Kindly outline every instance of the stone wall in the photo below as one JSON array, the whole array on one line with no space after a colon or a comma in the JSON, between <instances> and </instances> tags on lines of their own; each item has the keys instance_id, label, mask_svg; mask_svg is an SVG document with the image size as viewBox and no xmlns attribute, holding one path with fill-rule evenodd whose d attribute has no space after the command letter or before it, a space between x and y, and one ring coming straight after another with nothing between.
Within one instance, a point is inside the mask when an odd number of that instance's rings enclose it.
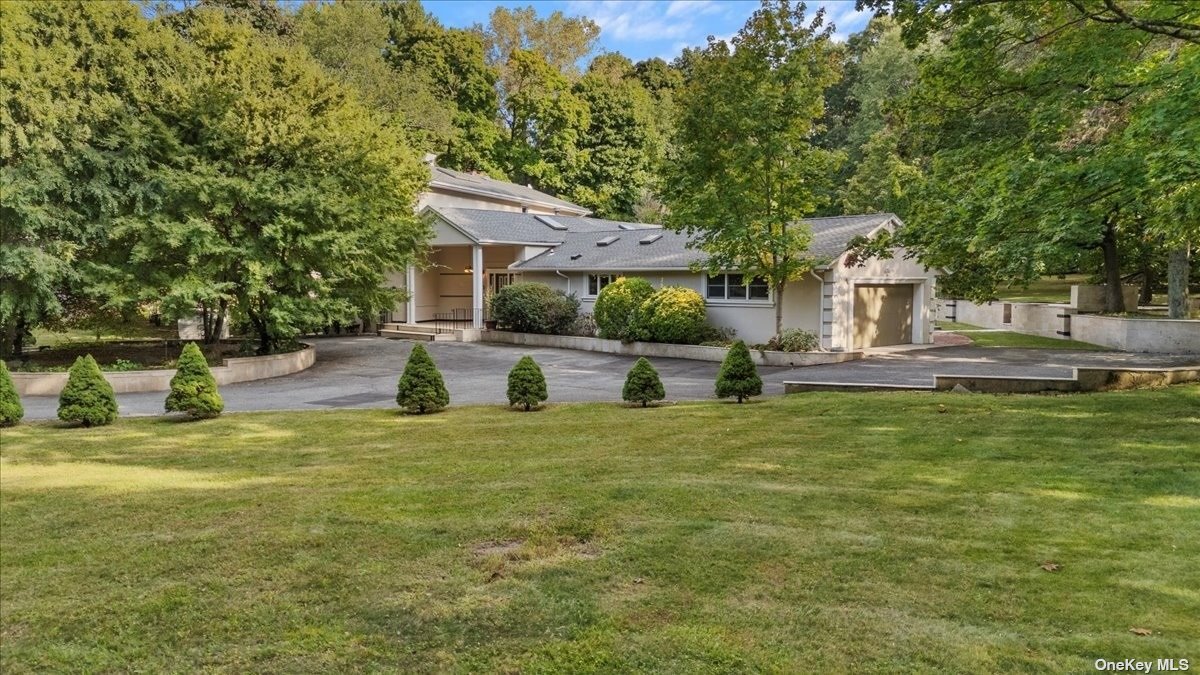
<instances>
[{"instance_id":1,"label":"stone wall","mask_svg":"<svg viewBox=\"0 0 1200 675\"><path fill-rule=\"evenodd\" d=\"M302 350L280 354L226 359L223 365L211 368L212 375L219 385L251 381L292 374L307 369L315 363L315 350L307 343ZM102 373L116 393L161 392L169 391L171 379L176 371L171 369ZM18 394L25 396L58 396L68 379L68 372L30 373L13 371L12 375Z\"/></svg>"},{"instance_id":2,"label":"stone wall","mask_svg":"<svg viewBox=\"0 0 1200 675\"><path fill-rule=\"evenodd\" d=\"M723 361L729 350L723 347L637 342L624 343L620 341L596 338L519 333L503 331L484 331L481 336L482 341L533 346L572 349L635 356L685 359L718 362ZM786 352L762 351L751 349L750 353L757 366L797 367L845 362L862 358L862 352Z\"/></svg>"}]
</instances>

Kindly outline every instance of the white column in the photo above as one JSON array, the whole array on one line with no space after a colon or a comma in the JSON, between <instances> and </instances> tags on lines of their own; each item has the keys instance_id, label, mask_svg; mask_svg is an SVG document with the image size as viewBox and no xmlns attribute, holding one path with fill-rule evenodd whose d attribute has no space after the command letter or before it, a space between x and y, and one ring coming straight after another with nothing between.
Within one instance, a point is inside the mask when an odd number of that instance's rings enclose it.
<instances>
[{"instance_id":1,"label":"white column","mask_svg":"<svg viewBox=\"0 0 1200 675\"><path fill-rule=\"evenodd\" d=\"M472 248L472 293L473 327L477 329L483 328L483 311L484 295L483 286L484 282L483 255L483 247L475 244Z\"/></svg>"},{"instance_id":2,"label":"white column","mask_svg":"<svg viewBox=\"0 0 1200 675\"><path fill-rule=\"evenodd\" d=\"M405 285L408 296L406 303L406 313L405 322L408 324L416 324L416 267L410 264L406 269Z\"/></svg>"}]
</instances>

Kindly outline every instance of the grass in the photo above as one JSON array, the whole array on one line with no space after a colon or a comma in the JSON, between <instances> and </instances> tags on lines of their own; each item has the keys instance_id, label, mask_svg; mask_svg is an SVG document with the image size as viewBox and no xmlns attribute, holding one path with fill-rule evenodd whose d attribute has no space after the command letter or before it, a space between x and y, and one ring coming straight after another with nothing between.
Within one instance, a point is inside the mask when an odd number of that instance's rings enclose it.
<instances>
[{"instance_id":1,"label":"grass","mask_svg":"<svg viewBox=\"0 0 1200 675\"><path fill-rule=\"evenodd\" d=\"M1100 657L1183 658L1200 655L1200 386L1056 397L927 394L802 394L745 405L699 403L641 410L601 404L559 405L531 414L471 406L417 418L380 410L245 414L192 423L143 418L91 430L40 425L4 430L0 463L0 671L105 671L670 671L1084 672Z\"/></svg>"},{"instance_id":2,"label":"grass","mask_svg":"<svg viewBox=\"0 0 1200 675\"><path fill-rule=\"evenodd\" d=\"M968 324L956 322L938 322L938 327L947 332L956 332L970 338L974 346L989 348L1026 348L1095 351L1111 351L1110 348L1081 341L1059 339L1008 331L991 330Z\"/></svg>"},{"instance_id":3,"label":"grass","mask_svg":"<svg viewBox=\"0 0 1200 675\"><path fill-rule=\"evenodd\" d=\"M1000 299L1010 302L1029 302L1062 303L1069 302L1071 291L1070 286L1074 285L1091 283L1092 276L1085 274L1068 274L1060 278L1056 276L1043 277L1033 282L1026 288L1000 289L999 294Z\"/></svg>"},{"instance_id":4,"label":"grass","mask_svg":"<svg viewBox=\"0 0 1200 675\"><path fill-rule=\"evenodd\" d=\"M67 345L128 340L153 339L178 339L178 333L174 323L169 323L163 326L155 326L141 318L125 323L115 324L98 330L68 329L53 331L38 329L33 331L34 343L27 348L31 351L35 351L40 347L57 347Z\"/></svg>"}]
</instances>

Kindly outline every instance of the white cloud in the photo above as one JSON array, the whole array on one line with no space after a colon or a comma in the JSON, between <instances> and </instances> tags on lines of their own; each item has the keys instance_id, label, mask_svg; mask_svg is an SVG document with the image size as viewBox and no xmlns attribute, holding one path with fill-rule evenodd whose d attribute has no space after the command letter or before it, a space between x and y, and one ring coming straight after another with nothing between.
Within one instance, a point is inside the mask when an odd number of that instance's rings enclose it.
<instances>
[{"instance_id":1,"label":"white cloud","mask_svg":"<svg viewBox=\"0 0 1200 675\"><path fill-rule=\"evenodd\" d=\"M665 17L671 17L693 15L708 14L721 11L722 6L713 0L672 0L668 5L665 12Z\"/></svg>"},{"instance_id":2,"label":"white cloud","mask_svg":"<svg viewBox=\"0 0 1200 675\"><path fill-rule=\"evenodd\" d=\"M669 11L675 3L653 2L624 2L617 0L574 0L567 5L570 11L589 17L600 26L602 34L619 41L644 41L678 39L686 35L692 30L694 24L689 18L669 19Z\"/></svg>"}]
</instances>

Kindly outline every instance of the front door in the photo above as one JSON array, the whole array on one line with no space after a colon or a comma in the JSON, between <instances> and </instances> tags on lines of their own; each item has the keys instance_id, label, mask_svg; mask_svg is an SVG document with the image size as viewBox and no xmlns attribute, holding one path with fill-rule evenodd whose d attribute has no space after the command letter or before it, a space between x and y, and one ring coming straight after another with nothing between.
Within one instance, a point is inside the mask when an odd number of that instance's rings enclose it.
<instances>
[{"instance_id":1,"label":"front door","mask_svg":"<svg viewBox=\"0 0 1200 675\"><path fill-rule=\"evenodd\" d=\"M487 270L488 282L488 296L496 294L501 289L513 283L519 282L521 277L521 273L515 273L505 270Z\"/></svg>"}]
</instances>

